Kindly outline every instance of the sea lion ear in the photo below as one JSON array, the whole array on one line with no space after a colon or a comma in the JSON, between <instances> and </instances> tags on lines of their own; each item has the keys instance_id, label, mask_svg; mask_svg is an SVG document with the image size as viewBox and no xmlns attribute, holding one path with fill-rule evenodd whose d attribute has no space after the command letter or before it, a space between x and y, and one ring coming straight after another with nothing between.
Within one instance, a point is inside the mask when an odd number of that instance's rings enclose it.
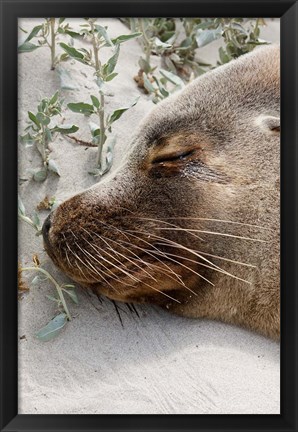
<instances>
[{"instance_id":1,"label":"sea lion ear","mask_svg":"<svg viewBox=\"0 0 298 432\"><path fill-rule=\"evenodd\" d=\"M266 133L279 133L280 131L280 117L267 115L260 115L257 119L257 123L260 128Z\"/></svg>"}]
</instances>

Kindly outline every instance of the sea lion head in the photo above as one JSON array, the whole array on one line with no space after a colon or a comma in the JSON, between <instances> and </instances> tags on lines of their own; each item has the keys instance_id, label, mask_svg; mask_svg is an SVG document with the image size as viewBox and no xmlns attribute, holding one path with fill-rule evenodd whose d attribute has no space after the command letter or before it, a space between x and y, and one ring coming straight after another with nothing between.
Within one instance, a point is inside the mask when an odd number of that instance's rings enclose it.
<instances>
[{"instance_id":1,"label":"sea lion head","mask_svg":"<svg viewBox=\"0 0 298 432\"><path fill-rule=\"evenodd\" d=\"M275 268L271 251L275 248L266 241L276 237L278 229L278 215L274 208L278 207L279 143L279 46L271 46L258 49L196 79L183 90L159 103L145 119L132 139L129 153L120 168L94 186L64 202L49 216L43 227L45 248L56 265L74 280L85 287L92 287L112 299L128 302L149 302L181 309L195 297L201 298L221 281L230 285L241 283L241 279L260 287L259 275L248 273L247 267L258 267L258 273ZM236 262L246 262L247 266L237 266Z\"/></svg>"}]
</instances>

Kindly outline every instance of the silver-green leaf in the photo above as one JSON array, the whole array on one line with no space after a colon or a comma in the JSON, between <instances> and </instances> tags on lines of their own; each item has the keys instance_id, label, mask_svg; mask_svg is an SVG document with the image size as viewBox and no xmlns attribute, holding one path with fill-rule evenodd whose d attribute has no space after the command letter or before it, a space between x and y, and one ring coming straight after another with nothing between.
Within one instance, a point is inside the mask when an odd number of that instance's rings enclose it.
<instances>
[{"instance_id":1,"label":"silver-green leaf","mask_svg":"<svg viewBox=\"0 0 298 432\"><path fill-rule=\"evenodd\" d=\"M26 144L31 145L35 142L34 138L29 134L31 133L27 133L21 136L20 137L20 141L22 144Z\"/></svg>"},{"instance_id":2,"label":"silver-green leaf","mask_svg":"<svg viewBox=\"0 0 298 432\"><path fill-rule=\"evenodd\" d=\"M75 125L67 124L60 124L62 125L55 126L52 130L52 132L58 132L62 134L68 134L77 132L79 129L79 127Z\"/></svg>"},{"instance_id":3,"label":"silver-green leaf","mask_svg":"<svg viewBox=\"0 0 298 432\"><path fill-rule=\"evenodd\" d=\"M160 74L173 84L180 87L184 87L185 85L182 79L176 75L171 72L167 71L163 69L160 69Z\"/></svg>"},{"instance_id":4,"label":"silver-green leaf","mask_svg":"<svg viewBox=\"0 0 298 432\"><path fill-rule=\"evenodd\" d=\"M143 71L143 76L144 86L146 90L150 93L154 93L155 92L155 88L154 87L150 81L145 73Z\"/></svg>"},{"instance_id":5,"label":"silver-green leaf","mask_svg":"<svg viewBox=\"0 0 298 432\"><path fill-rule=\"evenodd\" d=\"M63 287L63 291L66 292L75 304L79 304L78 298L76 292L75 293L74 289L64 289Z\"/></svg>"},{"instance_id":6,"label":"silver-green leaf","mask_svg":"<svg viewBox=\"0 0 298 432\"><path fill-rule=\"evenodd\" d=\"M120 108L114 111L110 118L109 123L111 124L117 120L121 117L123 113L132 107L135 106L139 99L139 96L130 106L126 107Z\"/></svg>"},{"instance_id":7,"label":"silver-green leaf","mask_svg":"<svg viewBox=\"0 0 298 432\"><path fill-rule=\"evenodd\" d=\"M44 168L38 169L30 169L29 172L31 172L33 175L33 179L38 182L42 182L46 179L47 175L47 169L43 167Z\"/></svg>"},{"instance_id":8,"label":"silver-green leaf","mask_svg":"<svg viewBox=\"0 0 298 432\"><path fill-rule=\"evenodd\" d=\"M58 89L53 96L51 98L49 102L50 105L54 105L58 100L59 93Z\"/></svg>"},{"instance_id":9,"label":"silver-green leaf","mask_svg":"<svg viewBox=\"0 0 298 432\"><path fill-rule=\"evenodd\" d=\"M118 74L119 73L115 73L115 72L105 77L105 80L106 82L110 81L115 78Z\"/></svg>"},{"instance_id":10,"label":"silver-green leaf","mask_svg":"<svg viewBox=\"0 0 298 432\"><path fill-rule=\"evenodd\" d=\"M151 67L149 63L144 59L141 57L138 62L139 65L142 71L143 71L147 74L151 71Z\"/></svg>"},{"instance_id":11,"label":"silver-green leaf","mask_svg":"<svg viewBox=\"0 0 298 432\"><path fill-rule=\"evenodd\" d=\"M33 225L34 224L37 229L41 229L41 226L40 219L37 213L35 211L32 218Z\"/></svg>"},{"instance_id":12,"label":"silver-green leaf","mask_svg":"<svg viewBox=\"0 0 298 432\"><path fill-rule=\"evenodd\" d=\"M155 37L153 41L154 44L157 49L164 49L171 48L172 45L161 41L159 38Z\"/></svg>"},{"instance_id":13,"label":"silver-green leaf","mask_svg":"<svg viewBox=\"0 0 298 432\"><path fill-rule=\"evenodd\" d=\"M25 207L20 197L18 195L18 213L22 215L25 215L26 213Z\"/></svg>"},{"instance_id":14,"label":"silver-green leaf","mask_svg":"<svg viewBox=\"0 0 298 432\"><path fill-rule=\"evenodd\" d=\"M140 32L135 32L137 33L133 33L125 35L121 35L116 38L112 39L113 44L119 44L129 40L132 39L136 38L142 35L142 33Z\"/></svg>"},{"instance_id":15,"label":"silver-green leaf","mask_svg":"<svg viewBox=\"0 0 298 432\"><path fill-rule=\"evenodd\" d=\"M120 49L120 44L119 44L115 46L114 53L110 58L107 63L103 66L103 71L106 76L110 75L114 70L116 66L118 60Z\"/></svg>"},{"instance_id":16,"label":"silver-green leaf","mask_svg":"<svg viewBox=\"0 0 298 432\"><path fill-rule=\"evenodd\" d=\"M67 105L70 110L74 112L79 113L86 115L92 115L90 114L94 113L94 109L93 105L81 102L77 103L70 103Z\"/></svg>"},{"instance_id":17,"label":"silver-green leaf","mask_svg":"<svg viewBox=\"0 0 298 432\"><path fill-rule=\"evenodd\" d=\"M46 295L46 297L50 300L55 302L58 303L60 302L60 300L50 295Z\"/></svg>"},{"instance_id":18,"label":"silver-green leaf","mask_svg":"<svg viewBox=\"0 0 298 432\"><path fill-rule=\"evenodd\" d=\"M62 313L53 318L47 325L37 332L36 337L40 340L46 342L52 339L58 335L67 322L67 317L65 313Z\"/></svg>"},{"instance_id":19,"label":"silver-green leaf","mask_svg":"<svg viewBox=\"0 0 298 432\"><path fill-rule=\"evenodd\" d=\"M99 135L100 133L100 127L95 123L91 121L87 124L89 124L89 126L92 136L95 137Z\"/></svg>"},{"instance_id":20,"label":"silver-green leaf","mask_svg":"<svg viewBox=\"0 0 298 432\"><path fill-rule=\"evenodd\" d=\"M105 41L107 46L112 46L114 45L109 36L105 27L103 27L97 24L94 25L96 26L94 26L98 33Z\"/></svg>"},{"instance_id":21,"label":"silver-green leaf","mask_svg":"<svg viewBox=\"0 0 298 432\"><path fill-rule=\"evenodd\" d=\"M34 27L27 38L26 38L25 42L27 42L31 40L31 39L35 37L42 28L42 25L37 25L39 26Z\"/></svg>"},{"instance_id":22,"label":"silver-green leaf","mask_svg":"<svg viewBox=\"0 0 298 432\"><path fill-rule=\"evenodd\" d=\"M57 174L59 177L60 175L59 169L55 161L51 159L48 162L48 169L53 172Z\"/></svg>"},{"instance_id":23,"label":"silver-green leaf","mask_svg":"<svg viewBox=\"0 0 298 432\"><path fill-rule=\"evenodd\" d=\"M20 53L31 52L41 47L38 45L33 44L29 42L25 42L18 47L18 52Z\"/></svg>"},{"instance_id":24,"label":"silver-green leaf","mask_svg":"<svg viewBox=\"0 0 298 432\"><path fill-rule=\"evenodd\" d=\"M36 116L36 120L37 119L39 123L44 124L42 125L47 126L50 122L50 117L46 115L42 112L38 112Z\"/></svg>"},{"instance_id":25,"label":"silver-green leaf","mask_svg":"<svg viewBox=\"0 0 298 432\"><path fill-rule=\"evenodd\" d=\"M226 52L221 46L219 49L219 57L222 64L228 63L230 61L230 57L229 56Z\"/></svg>"},{"instance_id":26,"label":"silver-green leaf","mask_svg":"<svg viewBox=\"0 0 298 432\"><path fill-rule=\"evenodd\" d=\"M28 111L28 115L30 119L38 128L39 130L40 128L40 123L36 116L32 113L33 112Z\"/></svg>"},{"instance_id":27,"label":"silver-green leaf","mask_svg":"<svg viewBox=\"0 0 298 432\"><path fill-rule=\"evenodd\" d=\"M87 172L95 177L101 176L102 175L102 171L100 169L96 168L95 169L91 169L91 170Z\"/></svg>"},{"instance_id":28,"label":"silver-green leaf","mask_svg":"<svg viewBox=\"0 0 298 432\"><path fill-rule=\"evenodd\" d=\"M199 29L197 32L196 37L196 41L199 48L200 48L214 41L220 37L222 33L222 30L220 26L216 29L209 29L203 30Z\"/></svg>"},{"instance_id":29,"label":"silver-green leaf","mask_svg":"<svg viewBox=\"0 0 298 432\"><path fill-rule=\"evenodd\" d=\"M99 108L100 107L100 103L97 97L93 95L90 96L93 104L96 108Z\"/></svg>"},{"instance_id":30,"label":"silver-green leaf","mask_svg":"<svg viewBox=\"0 0 298 432\"><path fill-rule=\"evenodd\" d=\"M85 58L84 54L73 47L64 43L60 43L61 48L71 57L85 64L89 64L88 63L85 59Z\"/></svg>"}]
</instances>

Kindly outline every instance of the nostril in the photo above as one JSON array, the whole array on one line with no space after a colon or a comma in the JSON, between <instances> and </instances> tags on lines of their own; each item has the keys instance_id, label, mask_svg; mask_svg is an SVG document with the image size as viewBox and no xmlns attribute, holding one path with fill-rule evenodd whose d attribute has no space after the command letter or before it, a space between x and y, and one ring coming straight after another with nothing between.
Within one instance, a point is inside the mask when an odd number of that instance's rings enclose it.
<instances>
[{"instance_id":1,"label":"nostril","mask_svg":"<svg viewBox=\"0 0 298 432\"><path fill-rule=\"evenodd\" d=\"M45 220L42 227L42 231L43 237L46 237L48 234L49 230L51 226L51 222L50 217L52 215L49 215Z\"/></svg>"}]
</instances>

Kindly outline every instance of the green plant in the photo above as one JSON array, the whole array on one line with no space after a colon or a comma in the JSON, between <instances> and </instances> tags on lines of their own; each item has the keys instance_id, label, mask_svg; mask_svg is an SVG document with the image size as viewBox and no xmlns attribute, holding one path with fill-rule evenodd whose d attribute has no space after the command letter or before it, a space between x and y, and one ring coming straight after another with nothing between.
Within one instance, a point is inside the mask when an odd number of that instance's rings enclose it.
<instances>
[{"instance_id":1,"label":"green plant","mask_svg":"<svg viewBox=\"0 0 298 432\"><path fill-rule=\"evenodd\" d=\"M185 25L184 37L182 41L178 43L177 40L183 29L179 28L179 20L172 18L140 18L138 19L132 18L125 21L131 29L136 29L142 32L142 37L140 40L145 56L139 59L139 63L140 69L138 75L135 79L138 83L140 87L144 87L142 77L143 72L150 78L156 68L152 67L152 56L157 56L161 57L165 68L173 74L179 75L185 79L188 79L188 71L197 66L197 63L192 63L195 53L196 45L194 37L194 25L201 21L201 19L181 19ZM191 68L185 69L188 63ZM202 66L206 66L202 62Z\"/></svg>"},{"instance_id":2,"label":"green plant","mask_svg":"<svg viewBox=\"0 0 298 432\"><path fill-rule=\"evenodd\" d=\"M78 299L75 290L75 286L72 284L59 284L53 276L48 271L41 267L38 257L35 255L33 258L33 266L25 267L19 266L18 272L19 286L24 286L22 279L22 273L28 271L33 271L42 274L43 278L41 280L40 275L35 276L31 282L33 286L39 282L43 282L47 280L51 281L55 288L58 295L54 296L46 295L47 298L56 303L58 315L57 315L44 327L35 335L41 340L48 341L57 335L67 322L72 320L64 295L65 294L76 304L78 304ZM35 211L33 219L26 215L25 207L20 198L18 200L18 214L19 218L27 223L37 231L37 235L41 234L41 224L38 216Z\"/></svg>"},{"instance_id":3,"label":"green plant","mask_svg":"<svg viewBox=\"0 0 298 432\"><path fill-rule=\"evenodd\" d=\"M86 18L87 23L81 26L85 38L89 38L92 44L92 50L89 51L83 48L76 48L64 43L60 43L61 48L66 52L68 56L76 60L93 68L95 77L99 90L99 96L91 95L91 104L83 102L73 103L68 103L68 108L74 112L83 114L89 116L94 113L97 117L99 125L92 122L89 124L92 136L92 142L98 147L95 169L89 172L96 176L102 175L110 169L111 163L111 157L103 159L103 147L108 137L108 133L111 133L113 123L121 117L124 112L136 104L137 101L132 102L129 106L116 109L112 114L107 114L105 106L106 96L104 89L105 83L111 81L118 75L115 71L120 51L120 45L126 41L140 36L141 33L134 33L127 35L121 35L113 39L110 38L107 32L107 28L99 25L94 18ZM112 48L112 55L106 63L102 64L100 60L100 50L105 47ZM115 138L110 138L109 144L111 150L115 143Z\"/></svg>"},{"instance_id":4,"label":"green plant","mask_svg":"<svg viewBox=\"0 0 298 432\"><path fill-rule=\"evenodd\" d=\"M47 47L50 49L51 57L51 70L54 70L58 63L67 59L68 55L64 53L58 57L56 53L57 35L67 35L73 38L78 38L83 36L80 33L73 31L68 23L65 23L65 18L45 18L43 23L34 27L29 34L25 40L19 45L18 50L19 53L30 52L42 47ZM32 42L33 40L37 40L37 44ZM23 29L20 30L24 31Z\"/></svg>"},{"instance_id":5,"label":"green plant","mask_svg":"<svg viewBox=\"0 0 298 432\"><path fill-rule=\"evenodd\" d=\"M39 330L36 334L37 338L43 341L47 341L51 339L57 335L67 322L72 320L64 295L65 292L71 299L75 304L78 304L78 299L74 289L76 287L72 284L62 284L60 285L50 273L38 265L33 265L35 266L25 267L20 266L19 270L19 274L28 271L33 271L41 273L44 277L41 280L39 276L35 276L31 283L34 285L40 282L45 282L46 280L50 280L54 286L57 292L57 296L53 296L49 295L46 296L49 300L54 301L56 304L59 315L55 315L46 326Z\"/></svg>"},{"instance_id":6,"label":"green plant","mask_svg":"<svg viewBox=\"0 0 298 432\"><path fill-rule=\"evenodd\" d=\"M183 24L186 35L194 49L198 49L198 52L203 47L218 39L223 39L224 44L219 49L220 64L226 63L233 59L253 50L257 45L266 44L266 42L260 39L260 26L265 24L263 19L225 18L205 18L200 20L200 23L196 18L194 23L190 21L191 19L183 18ZM195 66L193 61L190 61L189 64Z\"/></svg>"},{"instance_id":7,"label":"green plant","mask_svg":"<svg viewBox=\"0 0 298 432\"><path fill-rule=\"evenodd\" d=\"M219 48L220 64L226 63L233 59L238 57L251 51L257 46L267 44L265 40L260 39L260 26L265 25L264 20L259 18L248 22L246 26L244 24L243 19L225 21L223 18L223 24L220 24L222 30L222 34L225 44L225 48Z\"/></svg>"},{"instance_id":8,"label":"green plant","mask_svg":"<svg viewBox=\"0 0 298 432\"><path fill-rule=\"evenodd\" d=\"M123 21L129 26L131 30L141 32L141 37L139 40L144 52L145 56L139 59L139 65L142 71L143 71L147 74L155 69L151 64L151 58L152 54L161 55L165 49L171 47L178 34L176 30L176 20L172 18L130 18Z\"/></svg>"},{"instance_id":9,"label":"green plant","mask_svg":"<svg viewBox=\"0 0 298 432\"><path fill-rule=\"evenodd\" d=\"M264 24L263 19L255 19L251 20L240 18L154 18L150 19L146 18L138 19L125 19L125 23L133 30L138 30L142 32L140 40L145 56L139 59L140 69L135 79L139 87L154 95L153 101L157 102L171 93L162 87L166 80L158 78L158 68L152 66L152 55L159 56L165 68L174 75L179 76L184 81L188 81L205 72L214 66L197 57L201 48L222 37L223 45L219 49L219 64L226 63L232 59L251 51L256 46L267 42L259 39L260 31L260 26Z\"/></svg>"},{"instance_id":10,"label":"green plant","mask_svg":"<svg viewBox=\"0 0 298 432\"><path fill-rule=\"evenodd\" d=\"M142 74L143 85L145 89L148 93L152 95L152 101L157 104L160 100L164 99L169 96L169 94L181 89L185 86L184 81L178 76L167 70L159 69L160 76L153 74L148 76L144 71Z\"/></svg>"},{"instance_id":11,"label":"green plant","mask_svg":"<svg viewBox=\"0 0 298 432\"><path fill-rule=\"evenodd\" d=\"M40 154L42 159L43 165L41 168L30 169L29 172L33 174L33 179L37 181L45 181L49 170L60 176L59 169L55 161L49 157L50 151L48 146L49 142L53 141L57 133L68 134L76 132L79 128L74 125L59 124L53 120L54 117L61 116L61 112L63 100L59 98L59 92L57 91L52 97L42 99L37 108L37 112L34 113L30 111L28 112L29 124L25 129L25 134L20 137L22 143L28 146L34 145Z\"/></svg>"},{"instance_id":12,"label":"green plant","mask_svg":"<svg viewBox=\"0 0 298 432\"><path fill-rule=\"evenodd\" d=\"M26 213L26 211L23 203L20 198L19 196L18 198L18 217L22 220L24 221L31 226L36 230L36 235L41 235L41 223L38 215L37 212L34 212L33 214L33 218L31 219Z\"/></svg>"}]
</instances>

